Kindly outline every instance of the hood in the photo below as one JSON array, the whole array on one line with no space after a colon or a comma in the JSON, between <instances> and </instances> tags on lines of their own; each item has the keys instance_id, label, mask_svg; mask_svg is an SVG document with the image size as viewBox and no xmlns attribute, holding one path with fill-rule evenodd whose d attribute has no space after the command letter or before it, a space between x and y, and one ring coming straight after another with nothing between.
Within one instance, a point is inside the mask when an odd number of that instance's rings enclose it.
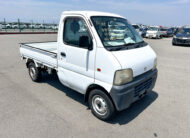
<instances>
[{"instance_id":1,"label":"hood","mask_svg":"<svg viewBox=\"0 0 190 138\"><path fill-rule=\"evenodd\" d=\"M176 34L176 37L185 37L190 38L190 34Z\"/></svg>"},{"instance_id":2,"label":"hood","mask_svg":"<svg viewBox=\"0 0 190 138\"><path fill-rule=\"evenodd\" d=\"M133 71L133 77L135 77L148 71L152 69L154 65L154 61L156 57L156 55L155 53L150 46L146 46L144 47L138 48L129 50L117 51L112 52L113 54L117 59L121 65L123 70L124 69L131 68Z\"/></svg>"}]
</instances>

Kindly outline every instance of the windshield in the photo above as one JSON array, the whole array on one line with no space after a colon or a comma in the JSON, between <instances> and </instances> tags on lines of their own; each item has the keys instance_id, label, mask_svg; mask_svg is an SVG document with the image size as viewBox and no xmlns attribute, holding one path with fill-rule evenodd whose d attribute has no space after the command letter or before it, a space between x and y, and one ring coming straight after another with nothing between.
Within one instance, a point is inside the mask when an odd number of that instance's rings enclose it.
<instances>
[{"instance_id":1,"label":"windshield","mask_svg":"<svg viewBox=\"0 0 190 138\"><path fill-rule=\"evenodd\" d=\"M158 28L156 27L151 27L147 30L156 31L158 31Z\"/></svg>"},{"instance_id":2,"label":"windshield","mask_svg":"<svg viewBox=\"0 0 190 138\"><path fill-rule=\"evenodd\" d=\"M182 28L184 29L179 29L178 33L181 34L186 34L190 35L190 28Z\"/></svg>"},{"instance_id":3,"label":"windshield","mask_svg":"<svg viewBox=\"0 0 190 138\"><path fill-rule=\"evenodd\" d=\"M128 23L126 19L114 17L100 16L92 16L91 19L100 38L105 48L108 47L112 47L125 46L125 47L129 45L138 43L143 42L144 42L142 39L132 26Z\"/></svg>"}]
</instances>

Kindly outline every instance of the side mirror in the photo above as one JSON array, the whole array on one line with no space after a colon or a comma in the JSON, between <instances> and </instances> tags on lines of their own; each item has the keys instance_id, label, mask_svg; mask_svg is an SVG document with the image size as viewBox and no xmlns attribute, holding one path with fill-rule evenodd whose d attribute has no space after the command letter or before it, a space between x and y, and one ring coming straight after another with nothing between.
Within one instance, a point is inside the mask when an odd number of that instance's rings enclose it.
<instances>
[{"instance_id":1,"label":"side mirror","mask_svg":"<svg viewBox=\"0 0 190 138\"><path fill-rule=\"evenodd\" d=\"M89 43L89 37L87 36L81 36L79 39L79 47L83 48L87 48L88 50L92 50L93 48L92 39Z\"/></svg>"}]
</instances>

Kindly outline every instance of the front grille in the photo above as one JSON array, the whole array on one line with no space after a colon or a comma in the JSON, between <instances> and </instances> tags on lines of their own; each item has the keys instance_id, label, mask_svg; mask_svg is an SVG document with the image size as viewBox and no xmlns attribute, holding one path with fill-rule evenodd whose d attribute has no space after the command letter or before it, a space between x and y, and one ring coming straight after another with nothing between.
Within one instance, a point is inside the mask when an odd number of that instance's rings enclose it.
<instances>
[{"instance_id":1,"label":"front grille","mask_svg":"<svg viewBox=\"0 0 190 138\"><path fill-rule=\"evenodd\" d=\"M190 39L185 40L181 39L177 39L176 38L177 42L182 43L190 43Z\"/></svg>"},{"instance_id":2,"label":"front grille","mask_svg":"<svg viewBox=\"0 0 190 138\"><path fill-rule=\"evenodd\" d=\"M138 96L139 96L140 92L144 90L146 90L150 88L152 83L152 78L147 80L135 87L135 97Z\"/></svg>"}]
</instances>

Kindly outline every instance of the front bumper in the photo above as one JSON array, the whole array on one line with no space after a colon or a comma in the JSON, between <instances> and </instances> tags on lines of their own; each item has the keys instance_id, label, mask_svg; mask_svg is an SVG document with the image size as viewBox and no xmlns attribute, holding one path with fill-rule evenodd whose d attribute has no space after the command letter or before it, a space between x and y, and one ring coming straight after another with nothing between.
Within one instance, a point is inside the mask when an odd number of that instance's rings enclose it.
<instances>
[{"instance_id":1,"label":"front bumper","mask_svg":"<svg viewBox=\"0 0 190 138\"><path fill-rule=\"evenodd\" d=\"M151 38L156 38L157 36L157 34L146 34L146 37Z\"/></svg>"},{"instance_id":2,"label":"front bumper","mask_svg":"<svg viewBox=\"0 0 190 138\"><path fill-rule=\"evenodd\" d=\"M190 45L190 39L185 39L173 38L173 43L179 45Z\"/></svg>"},{"instance_id":3,"label":"front bumper","mask_svg":"<svg viewBox=\"0 0 190 138\"><path fill-rule=\"evenodd\" d=\"M129 107L131 104L139 99L148 92L152 90L155 84L157 77L157 69L153 70L155 71L149 71L139 76L135 77L133 81L124 85L120 86L113 86L110 92L110 94L112 98L116 108L119 111L123 110Z\"/></svg>"}]
</instances>

